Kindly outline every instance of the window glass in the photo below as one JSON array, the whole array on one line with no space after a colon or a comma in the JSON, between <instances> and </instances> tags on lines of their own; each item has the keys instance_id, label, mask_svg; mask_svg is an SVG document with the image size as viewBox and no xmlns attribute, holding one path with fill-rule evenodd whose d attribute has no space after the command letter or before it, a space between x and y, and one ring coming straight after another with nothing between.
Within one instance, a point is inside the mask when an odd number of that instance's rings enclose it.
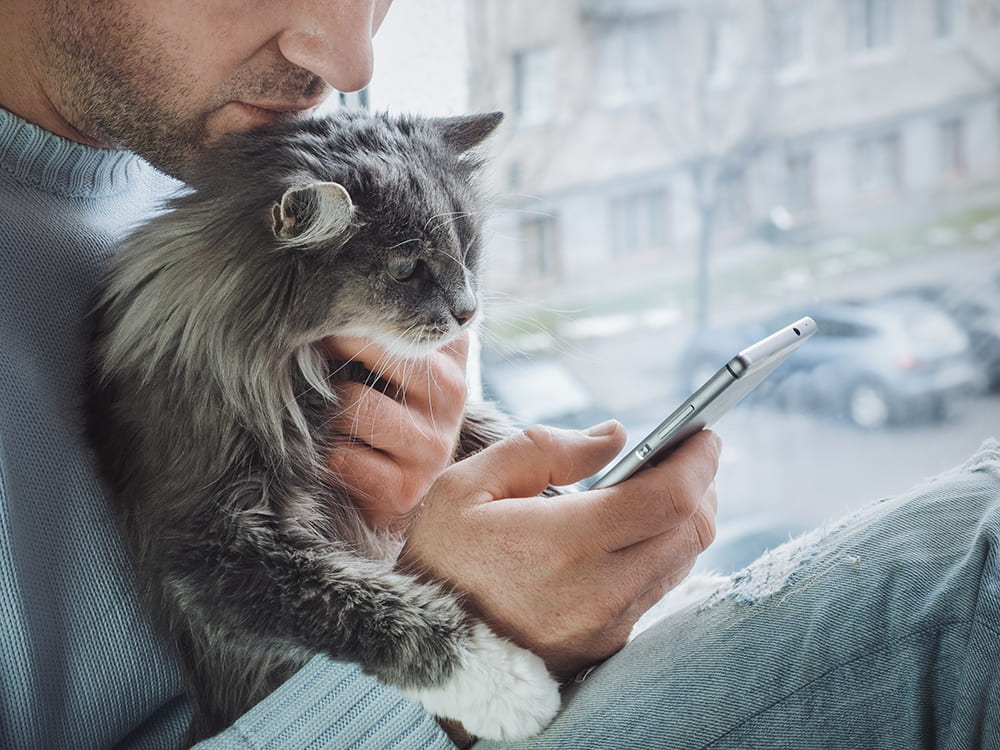
<instances>
[{"instance_id":1,"label":"window glass","mask_svg":"<svg viewBox=\"0 0 1000 750\"><path fill-rule=\"evenodd\" d=\"M937 38L942 39L948 38L955 34L958 16L958 5L957 0L933 0L934 8L934 33Z\"/></svg>"},{"instance_id":2,"label":"window glass","mask_svg":"<svg viewBox=\"0 0 1000 750\"><path fill-rule=\"evenodd\" d=\"M380 76L421 74L420 55L454 53L466 110L510 113L490 143L488 180L496 194L488 225L482 367L487 392L520 419L572 426L615 416L627 426L633 444L669 414L690 389L744 346L807 313L817 320L821 333L798 350L758 391L715 425L725 444L719 475L719 537L703 563L725 570L803 530L907 486L961 461L1000 426L1000 99L993 71L1000 70L1000 46L992 4L889 0L719 0L681 3L661 0L397 0L379 37L371 106L437 111L430 95L402 104L380 97ZM445 19L405 55L417 19L432 18L436 8L444 19L462 18L461 32L449 37ZM806 59L811 74L788 81L775 72ZM519 120L543 117L544 128L518 128Z\"/></svg>"},{"instance_id":3,"label":"window glass","mask_svg":"<svg viewBox=\"0 0 1000 750\"><path fill-rule=\"evenodd\" d=\"M513 82L513 100L510 106L519 123L527 125L542 124L552 116L552 102L554 91L552 50L546 47L517 50L511 56Z\"/></svg>"},{"instance_id":4,"label":"window glass","mask_svg":"<svg viewBox=\"0 0 1000 750\"><path fill-rule=\"evenodd\" d=\"M602 101L607 105L616 106L643 99L662 95L666 81L664 76L665 64L663 53L663 17L644 17L640 16L599 26L595 32L596 38L595 52L599 90Z\"/></svg>"},{"instance_id":5,"label":"window glass","mask_svg":"<svg viewBox=\"0 0 1000 750\"><path fill-rule=\"evenodd\" d=\"M855 178L858 189L863 192L876 192L894 190L900 187L902 179L899 134L889 133L872 136L863 136L856 142L854 157Z\"/></svg>"},{"instance_id":6,"label":"window glass","mask_svg":"<svg viewBox=\"0 0 1000 750\"><path fill-rule=\"evenodd\" d=\"M775 65L779 72L791 71L804 67L809 61L809 44L808 9L805 2L792 2L784 5L780 13L776 14L773 35L775 43Z\"/></svg>"},{"instance_id":7,"label":"window glass","mask_svg":"<svg viewBox=\"0 0 1000 750\"><path fill-rule=\"evenodd\" d=\"M668 209L666 192L661 189L647 189L612 198L610 207L613 236L612 241L614 254L621 256L632 255L666 248Z\"/></svg>"},{"instance_id":8,"label":"window glass","mask_svg":"<svg viewBox=\"0 0 1000 750\"><path fill-rule=\"evenodd\" d=\"M555 276L558 272L560 263L558 255L556 239L556 218L551 216L539 216L522 219L521 225L522 271L527 278Z\"/></svg>"},{"instance_id":9,"label":"window glass","mask_svg":"<svg viewBox=\"0 0 1000 750\"><path fill-rule=\"evenodd\" d=\"M722 15L713 15L708 18L707 63L706 67L709 83L718 86L726 86L732 84L743 62L744 28L735 12Z\"/></svg>"},{"instance_id":10,"label":"window glass","mask_svg":"<svg viewBox=\"0 0 1000 750\"><path fill-rule=\"evenodd\" d=\"M785 197L784 206L791 212L809 211L813 206L814 202L813 166L812 153L805 151L798 151L788 155L786 161L785 188Z\"/></svg>"},{"instance_id":11,"label":"window glass","mask_svg":"<svg viewBox=\"0 0 1000 750\"><path fill-rule=\"evenodd\" d=\"M965 155L965 137L963 120L958 117L953 117L941 122L939 130L940 136L940 151L942 175L946 177L952 175L960 175L964 173L966 164Z\"/></svg>"},{"instance_id":12,"label":"window glass","mask_svg":"<svg viewBox=\"0 0 1000 750\"><path fill-rule=\"evenodd\" d=\"M848 13L847 18L849 38L851 49L856 52L864 52L885 49L891 46L894 40L895 0L847 0Z\"/></svg>"}]
</instances>

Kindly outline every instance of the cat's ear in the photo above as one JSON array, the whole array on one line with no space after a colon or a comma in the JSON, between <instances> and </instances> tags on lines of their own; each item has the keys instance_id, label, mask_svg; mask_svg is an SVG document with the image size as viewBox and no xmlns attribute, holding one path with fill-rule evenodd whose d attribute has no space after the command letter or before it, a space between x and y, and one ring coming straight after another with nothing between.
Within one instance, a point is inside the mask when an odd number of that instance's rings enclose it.
<instances>
[{"instance_id":1,"label":"cat's ear","mask_svg":"<svg viewBox=\"0 0 1000 750\"><path fill-rule=\"evenodd\" d=\"M292 187L286 190L279 201L271 205L272 232L278 238L304 243L341 236L353 225L355 216L355 207L349 194L343 186L334 182L318 182Z\"/></svg>"},{"instance_id":2,"label":"cat's ear","mask_svg":"<svg viewBox=\"0 0 1000 750\"><path fill-rule=\"evenodd\" d=\"M444 141L457 153L463 153L483 142L498 127L504 116L502 112L497 111L491 113L467 115L436 119L435 123Z\"/></svg>"}]
</instances>

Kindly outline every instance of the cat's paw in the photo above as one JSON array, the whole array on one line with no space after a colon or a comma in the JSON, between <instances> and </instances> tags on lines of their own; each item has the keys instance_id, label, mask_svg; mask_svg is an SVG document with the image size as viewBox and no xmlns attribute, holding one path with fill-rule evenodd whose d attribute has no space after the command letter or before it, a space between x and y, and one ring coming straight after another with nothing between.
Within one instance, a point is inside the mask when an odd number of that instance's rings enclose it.
<instances>
[{"instance_id":1,"label":"cat's paw","mask_svg":"<svg viewBox=\"0 0 1000 750\"><path fill-rule=\"evenodd\" d=\"M496 635L484 624L477 624L472 631L463 660L447 682L437 687L405 690L405 694L417 701L429 712L435 715L458 720L469 733L484 739L514 740L531 736L542 730L552 721L560 707L559 687L538 656Z\"/></svg>"}]
</instances>

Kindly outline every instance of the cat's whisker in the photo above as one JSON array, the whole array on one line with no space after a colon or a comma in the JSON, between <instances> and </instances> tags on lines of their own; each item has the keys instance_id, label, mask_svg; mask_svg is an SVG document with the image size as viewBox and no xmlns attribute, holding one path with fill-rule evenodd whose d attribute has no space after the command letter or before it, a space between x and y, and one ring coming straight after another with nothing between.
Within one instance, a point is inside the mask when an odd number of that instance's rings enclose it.
<instances>
[{"instance_id":1,"label":"cat's whisker","mask_svg":"<svg viewBox=\"0 0 1000 750\"><path fill-rule=\"evenodd\" d=\"M421 237L417 237L408 239L387 247L386 250L393 250L407 244L421 241Z\"/></svg>"},{"instance_id":2,"label":"cat's whisker","mask_svg":"<svg viewBox=\"0 0 1000 750\"><path fill-rule=\"evenodd\" d=\"M432 231L430 228L431 223L436 219L444 219L444 221L434 229L438 228L446 223L450 223L467 216L473 216L474 212L464 211L456 211L452 212L443 212L432 216L425 222L424 229L424 233Z\"/></svg>"},{"instance_id":3,"label":"cat's whisker","mask_svg":"<svg viewBox=\"0 0 1000 750\"><path fill-rule=\"evenodd\" d=\"M440 435L441 431L437 424L436 417L433 406L434 404L433 393L437 385L435 373L432 369L429 373L427 388L427 398L429 406L429 417L431 427L435 435Z\"/></svg>"}]
</instances>

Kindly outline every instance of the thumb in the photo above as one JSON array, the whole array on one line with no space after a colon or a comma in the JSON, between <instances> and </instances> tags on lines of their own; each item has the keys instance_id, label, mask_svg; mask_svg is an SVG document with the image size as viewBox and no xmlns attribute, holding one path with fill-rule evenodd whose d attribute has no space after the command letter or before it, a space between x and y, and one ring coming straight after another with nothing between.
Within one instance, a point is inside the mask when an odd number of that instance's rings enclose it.
<instances>
[{"instance_id":1,"label":"thumb","mask_svg":"<svg viewBox=\"0 0 1000 750\"><path fill-rule=\"evenodd\" d=\"M454 465L448 471L461 473L461 478L473 482L477 492L468 494L484 502L505 498L537 496L550 485L568 485L592 475L605 466L623 447L626 436L625 428L617 421L611 420L583 431L562 429L538 425L527 428Z\"/></svg>"}]
</instances>

